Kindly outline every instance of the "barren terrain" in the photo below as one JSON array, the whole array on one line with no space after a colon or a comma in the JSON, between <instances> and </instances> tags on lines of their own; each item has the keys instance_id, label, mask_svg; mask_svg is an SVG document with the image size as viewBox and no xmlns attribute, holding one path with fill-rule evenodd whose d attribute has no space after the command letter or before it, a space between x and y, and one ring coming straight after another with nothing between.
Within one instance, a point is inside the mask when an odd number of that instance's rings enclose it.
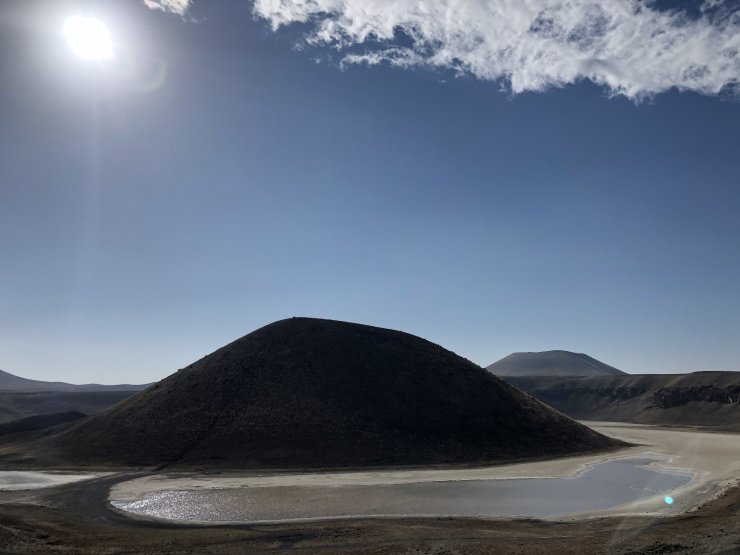
<instances>
[{"instance_id":1,"label":"barren terrain","mask_svg":"<svg viewBox=\"0 0 740 555\"><path fill-rule=\"evenodd\" d=\"M739 434L707 434L693 430L682 430L602 423L600 429L628 441L644 441L642 446L629 449L629 453L651 452L668 456L664 465L674 468L694 468L699 479L677 497L683 504L672 511L691 509L673 516L642 514L642 507L623 507L609 516L583 515L555 521L536 520L423 518L395 519L358 519L266 525L200 526L129 518L111 509L107 499L111 486L115 495L135 495L144 484L160 486L163 480L132 471L44 490L0 493L0 550L9 553L66 553L85 554L148 553L154 554L283 552L297 549L304 553L430 554L497 553L612 553L616 554L661 553L736 553L740 551L740 487L723 490L737 474ZM590 456L485 469L423 470L394 471L387 473L349 473L353 480L432 479L453 471L461 479L476 479L482 475L561 475L575 472L599 458ZM258 485L274 479L283 483L307 481L307 475L292 473L277 477L227 475L224 484ZM321 474L309 479L317 481L338 479L334 474ZM598 457L618 456L622 453L612 453Z\"/></svg>"}]
</instances>

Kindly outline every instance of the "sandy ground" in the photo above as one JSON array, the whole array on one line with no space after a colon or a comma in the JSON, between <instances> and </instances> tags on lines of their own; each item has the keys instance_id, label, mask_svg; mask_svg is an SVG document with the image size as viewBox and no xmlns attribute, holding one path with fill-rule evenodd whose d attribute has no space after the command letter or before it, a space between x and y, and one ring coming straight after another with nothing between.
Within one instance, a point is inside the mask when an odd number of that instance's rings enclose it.
<instances>
[{"instance_id":1,"label":"sandy ground","mask_svg":"<svg viewBox=\"0 0 740 555\"><path fill-rule=\"evenodd\" d=\"M0 491L12 491L33 489L51 487L79 481L86 480L109 474L100 472L80 474L75 473L61 472L9 471L0 471Z\"/></svg>"},{"instance_id":2,"label":"sandy ground","mask_svg":"<svg viewBox=\"0 0 740 555\"><path fill-rule=\"evenodd\" d=\"M673 492L675 503L668 508L658 497L651 497L603 511L557 517L550 520L653 514L668 516L694 510L703 503L716 498L740 479L740 434L724 433L707 433L695 430L668 429L652 426L619 423L583 422L602 433L639 445L610 453L481 468L451 469L337 472L302 474L251 474L227 473L216 475L206 475L190 473L169 473L152 475L114 485L110 495L111 501L128 502L140 500L147 493L155 491L257 487L371 485L444 481L563 477L576 476L591 465L611 459L643 456L660 460L653 465L666 469L694 473L694 478L687 486Z\"/></svg>"}]
</instances>

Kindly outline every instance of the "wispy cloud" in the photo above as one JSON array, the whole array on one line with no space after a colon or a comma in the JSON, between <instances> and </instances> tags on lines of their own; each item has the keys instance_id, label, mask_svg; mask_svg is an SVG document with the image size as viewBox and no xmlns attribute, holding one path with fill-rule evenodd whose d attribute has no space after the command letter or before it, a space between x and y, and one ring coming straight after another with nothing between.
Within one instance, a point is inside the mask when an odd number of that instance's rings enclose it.
<instances>
[{"instance_id":1,"label":"wispy cloud","mask_svg":"<svg viewBox=\"0 0 740 555\"><path fill-rule=\"evenodd\" d=\"M661 11L644 2L636 0L610 0L606 2L577 0L257 0L254 8L257 15L269 21L274 29L297 22L311 24L312 30L306 40L311 44L332 46L343 53L343 63L389 64L402 67L424 66L451 70L483 79L504 83L512 92L539 91L587 79L605 87L611 93L636 99L664 91L673 87L715 95L724 90L737 95L740 76L740 10L721 0L710 0L704 4L701 17L692 19L679 12Z\"/></svg>"},{"instance_id":2,"label":"wispy cloud","mask_svg":"<svg viewBox=\"0 0 740 555\"><path fill-rule=\"evenodd\" d=\"M184 15L190 4L190 0L143 0L145 5L150 8L175 13L180 15Z\"/></svg>"},{"instance_id":3,"label":"wispy cloud","mask_svg":"<svg viewBox=\"0 0 740 555\"><path fill-rule=\"evenodd\" d=\"M295 23L307 24L310 30L304 40L308 45L330 47L341 53L343 64L388 64L404 68L418 67L439 68L499 83L512 92L541 91L587 79L603 87L611 94L638 100L673 88L714 95L724 92L733 96L740 96L740 10L734 0L704 0L698 17L690 17L681 11L659 10L649 0L613 0L597 2L592 0L255 0L253 13L269 22L274 30ZM187 8L188 0L145 0L148 5L181 13Z\"/></svg>"}]
</instances>

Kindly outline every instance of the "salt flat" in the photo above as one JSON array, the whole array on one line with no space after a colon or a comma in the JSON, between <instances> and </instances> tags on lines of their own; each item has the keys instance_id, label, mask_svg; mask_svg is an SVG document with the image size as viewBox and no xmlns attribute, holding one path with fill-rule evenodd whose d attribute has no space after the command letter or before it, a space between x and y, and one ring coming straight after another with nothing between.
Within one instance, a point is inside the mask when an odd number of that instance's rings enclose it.
<instances>
[{"instance_id":1,"label":"salt flat","mask_svg":"<svg viewBox=\"0 0 740 555\"><path fill-rule=\"evenodd\" d=\"M110 500L117 502L132 502L142 500L148 493L167 491L188 491L245 488L283 488L331 486L362 486L479 480L573 477L595 464L614 459L640 457L652 459L651 465L668 470L690 472L694 475L690 482L672 493L676 501L670 508L656 501L656 496L644 498L607 509L572 515L568 518L623 514L674 514L693 509L718 495L735 482L740 474L740 434L702 432L697 430L672 429L621 423L585 422L597 431L639 445L613 452L577 457L479 468L425 469L300 473L226 473L218 475L200 475L196 473L168 473L149 476L116 485L111 491Z\"/></svg>"}]
</instances>

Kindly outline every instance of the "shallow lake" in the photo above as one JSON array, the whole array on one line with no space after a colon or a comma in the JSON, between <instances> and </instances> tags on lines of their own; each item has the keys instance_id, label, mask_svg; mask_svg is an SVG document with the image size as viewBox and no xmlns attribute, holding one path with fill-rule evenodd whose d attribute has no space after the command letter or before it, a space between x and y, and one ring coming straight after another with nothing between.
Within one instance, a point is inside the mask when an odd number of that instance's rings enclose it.
<instances>
[{"instance_id":1,"label":"shallow lake","mask_svg":"<svg viewBox=\"0 0 740 555\"><path fill-rule=\"evenodd\" d=\"M13 490L34 489L55 486L96 477L99 474L81 474L28 471L0 471L0 490Z\"/></svg>"},{"instance_id":2,"label":"shallow lake","mask_svg":"<svg viewBox=\"0 0 740 555\"><path fill-rule=\"evenodd\" d=\"M114 506L127 512L170 520L210 522L244 522L367 516L503 516L550 517L606 509L643 498L657 496L655 505L662 505L666 495L690 482L694 474L660 470L646 465L654 460L630 458L606 461L589 467L577 476L564 478L493 479L374 485L245 487L224 489L180 490L146 492L141 500L129 502L113 501Z\"/></svg>"}]
</instances>

